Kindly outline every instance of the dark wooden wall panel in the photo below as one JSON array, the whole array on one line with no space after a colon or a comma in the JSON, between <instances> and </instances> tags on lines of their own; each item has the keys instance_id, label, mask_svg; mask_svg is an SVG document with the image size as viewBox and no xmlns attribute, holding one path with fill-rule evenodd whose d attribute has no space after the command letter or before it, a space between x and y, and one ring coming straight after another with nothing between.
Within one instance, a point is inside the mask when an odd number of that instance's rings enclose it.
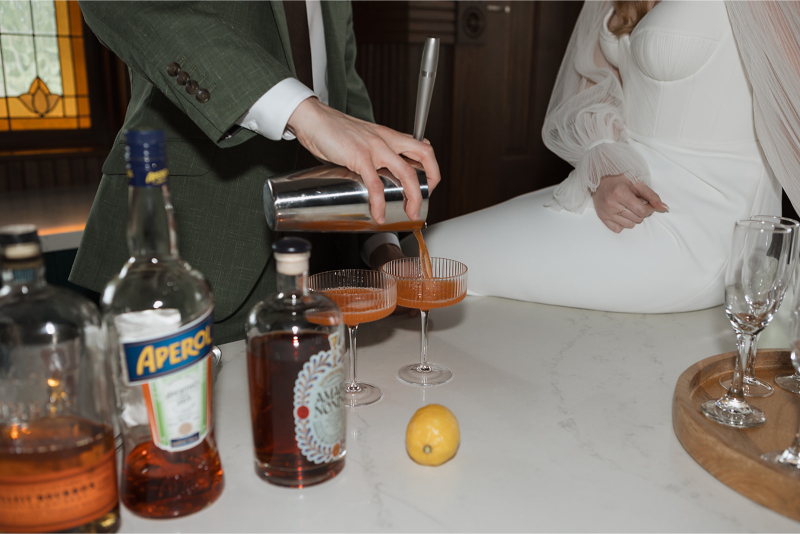
<instances>
[{"instance_id":1,"label":"dark wooden wall panel","mask_svg":"<svg viewBox=\"0 0 800 534\"><path fill-rule=\"evenodd\" d=\"M0 193L14 191L18 191L73 187L96 184L100 182L102 165L108 153L107 149L88 149L80 152L25 154L0 156Z\"/></svg>"}]
</instances>

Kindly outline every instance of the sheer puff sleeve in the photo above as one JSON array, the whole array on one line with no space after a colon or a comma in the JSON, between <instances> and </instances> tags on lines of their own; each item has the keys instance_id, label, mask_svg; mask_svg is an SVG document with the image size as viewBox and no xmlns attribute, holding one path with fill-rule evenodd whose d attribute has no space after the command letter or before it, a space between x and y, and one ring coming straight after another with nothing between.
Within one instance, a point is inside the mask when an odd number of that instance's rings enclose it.
<instances>
[{"instance_id":1,"label":"sheer puff sleeve","mask_svg":"<svg viewBox=\"0 0 800 534\"><path fill-rule=\"evenodd\" d=\"M735 1L726 1L727 10L740 55L753 91L755 123L756 133L769 165L796 210L800 213L800 41L800 4L796 2L770 1L747 2Z\"/></svg>"},{"instance_id":2,"label":"sheer puff sleeve","mask_svg":"<svg viewBox=\"0 0 800 534\"><path fill-rule=\"evenodd\" d=\"M555 190L553 199L545 205L558 210L563 209L580 213L590 204L591 196L604 176L625 174L632 182L650 183L650 176L646 161L628 144L623 119L623 92L616 70L607 60L600 47L600 35L611 9L610 2L591 1L584 4L569 43L552 93L543 127L543 142L550 150L576 168Z\"/></svg>"}]
</instances>

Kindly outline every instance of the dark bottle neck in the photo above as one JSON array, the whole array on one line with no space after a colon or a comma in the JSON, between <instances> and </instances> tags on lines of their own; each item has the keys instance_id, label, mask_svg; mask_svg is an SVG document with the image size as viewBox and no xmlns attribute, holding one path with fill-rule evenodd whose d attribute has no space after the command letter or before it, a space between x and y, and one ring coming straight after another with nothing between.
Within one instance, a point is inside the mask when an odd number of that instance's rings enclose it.
<instances>
[{"instance_id":1,"label":"dark bottle neck","mask_svg":"<svg viewBox=\"0 0 800 534\"><path fill-rule=\"evenodd\" d=\"M136 259L169 258L178 258L177 238L168 186L165 184L157 187L129 187L128 242L130 254Z\"/></svg>"}]
</instances>

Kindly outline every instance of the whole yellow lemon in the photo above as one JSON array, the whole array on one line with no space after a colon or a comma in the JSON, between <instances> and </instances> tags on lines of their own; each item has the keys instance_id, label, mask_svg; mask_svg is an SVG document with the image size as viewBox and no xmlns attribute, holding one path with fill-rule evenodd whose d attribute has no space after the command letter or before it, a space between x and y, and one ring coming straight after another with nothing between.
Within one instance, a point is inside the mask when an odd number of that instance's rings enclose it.
<instances>
[{"instance_id":1,"label":"whole yellow lemon","mask_svg":"<svg viewBox=\"0 0 800 534\"><path fill-rule=\"evenodd\" d=\"M460 442L460 433L458 421L453 413L446 407L436 404L431 404L417 410L409 422L406 433L406 448L409 455L414 461L422 465L437 466L449 461L456 453Z\"/></svg>"}]
</instances>

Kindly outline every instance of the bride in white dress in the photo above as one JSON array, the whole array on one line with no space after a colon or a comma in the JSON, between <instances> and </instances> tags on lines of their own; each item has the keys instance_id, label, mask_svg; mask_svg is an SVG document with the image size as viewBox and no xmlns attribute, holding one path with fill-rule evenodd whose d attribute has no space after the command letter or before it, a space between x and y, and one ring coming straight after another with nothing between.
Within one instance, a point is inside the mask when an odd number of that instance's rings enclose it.
<instances>
[{"instance_id":1,"label":"bride in white dress","mask_svg":"<svg viewBox=\"0 0 800 534\"><path fill-rule=\"evenodd\" d=\"M424 235L431 255L459 260L469 267L469 293L589 309L646 313L677 312L711 307L724 302L723 278L735 221L757 214L781 214L781 183L796 207L800 205L800 115L800 60L793 66L787 57L800 58L798 5L764 2L659 2L640 20L631 33L618 37L607 29L615 7L609 2L589 2L583 8L560 70L543 129L544 144L576 168L562 184L524 195L492 207L431 226ZM402 244L407 255L415 254L413 237ZM502 187L502 176L492 177Z\"/></svg>"}]
</instances>

